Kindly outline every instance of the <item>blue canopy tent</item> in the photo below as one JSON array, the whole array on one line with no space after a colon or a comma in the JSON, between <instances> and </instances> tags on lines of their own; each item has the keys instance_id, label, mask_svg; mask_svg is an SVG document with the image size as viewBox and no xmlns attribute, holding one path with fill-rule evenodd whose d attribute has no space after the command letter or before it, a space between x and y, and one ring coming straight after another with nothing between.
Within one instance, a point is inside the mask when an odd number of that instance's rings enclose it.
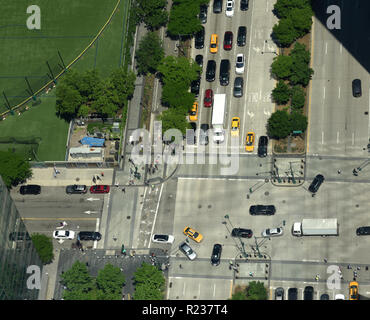
<instances>
[{"instance_id":1,"label":"blue canopy tent","mask_svg":"<svg viewBox=\"0 0 370 320\"><path fill-rule=\"evenodd\" d=\"M80 143L84 145L89 145L91 147L104 147L105 139L103 139L95 138L86 136L80 140Z\"/></svg>"}]
</instances>

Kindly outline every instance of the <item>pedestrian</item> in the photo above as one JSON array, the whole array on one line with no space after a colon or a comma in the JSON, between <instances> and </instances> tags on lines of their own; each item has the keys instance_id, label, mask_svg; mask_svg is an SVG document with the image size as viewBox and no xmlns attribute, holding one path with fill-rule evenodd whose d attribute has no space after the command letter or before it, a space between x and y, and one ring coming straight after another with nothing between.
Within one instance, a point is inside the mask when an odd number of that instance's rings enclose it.
<instances>
[{"instance_id":1,"label":"pedestrian","mask_svg":"<svg viewBox=\"0 0 370 320\"><path fill-rule=\"evenodd\" d=\"M362 268L359 266L358 265L357 270L360 270Z\"/></svg>"},{"instance_id":2,"label":"pedestrian","mask_svg":"<svg viewBox=\"0 0 370 320\"><path fill-rule=\"evenodd\" d=\"M122 192L125 193L125 188L122 188Z\"/></svg>"},{"instance_id":3,"label":"pedestrian","mask_svg":"<svg viewBox=\"0 0 370 320\"><path fill-rule=\"evenodd\" d=\"M352 269L351 265L349 265L348 264L347 269Z\"/></svg>"},{"instance_id":4,"label":"pedestrian","mask_svg":"<svg viewBox=\"0 0 370 320\"><path fill-rule=\"evenodd\" d=\"M182 265L180 263L179 268L182 269Z\"/></svg>"},{"instance_id":5,"label":"pedestrian","mask_svg":"<svg viewBox=\"0 0 370 320\"><path fill-rule=\"evenodd\" d=\"M104 172L101 172L101 176L104 177Z\"/></svg>"},{"instance_id":6,"label":"pedestrian","mask_svg":"<svg viewBox=\"0 0 370 320\"><path fill-rule=\"evenodd\" d=\"M327 259L325 257L324 259L324 263L327 263Z\"/></svg>"},{"instance_id":7,"label":"pedestrian","mask_svg":"<svg viewBox=\"0 0 370 320\"><path fill-rule=\"evenodd\" d=\"M341 170L340 169L336 172L339 174L341 174Z\"/></svg>"}]
</instances>

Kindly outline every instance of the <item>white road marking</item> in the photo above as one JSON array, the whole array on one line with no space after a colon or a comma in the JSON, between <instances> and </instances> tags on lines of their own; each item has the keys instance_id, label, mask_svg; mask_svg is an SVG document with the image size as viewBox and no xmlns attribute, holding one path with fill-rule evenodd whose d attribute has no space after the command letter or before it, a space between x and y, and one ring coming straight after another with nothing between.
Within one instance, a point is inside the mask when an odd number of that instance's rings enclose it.
<instances>
[{"instance_id":1,"label":"white road marking","mask_svg":"<svg viewBox=\"0 0 370 320\"><path fill-rule=\"evenodd\" d=\"M325 54L327 54L328 44L326 41L325 46Z\"/></svg>"},{"instance_id":2,"label":"white road marking","mask_svg":"<svg viewBox=\"0 0 370 320\"><path fill-rule=\"evenodd\" d=\"M322 139L321 143L324 144L324 132L322 130Z\"/></svg>"},{"instance_id":3,"label":"white road marking","mask_svg":"<svg viewBox=\"0 0 370 320\"><path fill-rule=\"evenodd\" d=\"M339 144L339 131L337 131L337 144Z\"/></svg>"},{"instance_id":4,"label":"white road marking","mask_svg":"<svg viewBox=\"0 0 370 320\"><path fill-rule=\"evenodd\" d=\"M323 90L323 99L325 99L326 93L326 87L324 87Z\"/></svg>"},{"instance_id":5,"label":"white road marking","mask_svg":"<svg viewBox=\"0 0 370 320\"><path fill-rule=\"evenodd\" d=\"M338 99L340 99L341 95L341 89L339 86L338 91Z\"/></svg>"},{"instance_id":6,"label":"white road marking","mask_svg":"<svg viewBox=\"0 0 370 320\"><path fill-rule=\"evenodd\" d=\"M354 131L352 134L352 145L354 145Z\"/></svg>"},{"instance_id":7,"label":"white road marking","mask_svg":"<svg viewBox=\"0 0 370 320\"><path fill-rule=\"evenodd\" d=\"M183 296L185 296L186 284L186 282L184 282L183 289Z\"/></svg>"},{"instance_id":8,"label":"white road marking","mask_svg":"<svg viewBox=\"0 0 370 320\"><path fill-rule=\"evenodd\" d=\"M213 295L215 298L216 290L216 286L214 283L213 288Z\"/></svg>"},{"instance_id":9,"label":"white road marking","mask_svg":"<svg viewBox=\"0 0 370 320\"><path fill-rule=\"evenodd\" d=\"M159 196L157 205L155 215L153 222L152 228L150 236L150 240L152 237L155 225L156 219L158 212L160 202L163 188L163 184L162 183ZM148 248L150 248L150 243L151 243L149 240L149 244Z\"/></svg>"}]
</instances>

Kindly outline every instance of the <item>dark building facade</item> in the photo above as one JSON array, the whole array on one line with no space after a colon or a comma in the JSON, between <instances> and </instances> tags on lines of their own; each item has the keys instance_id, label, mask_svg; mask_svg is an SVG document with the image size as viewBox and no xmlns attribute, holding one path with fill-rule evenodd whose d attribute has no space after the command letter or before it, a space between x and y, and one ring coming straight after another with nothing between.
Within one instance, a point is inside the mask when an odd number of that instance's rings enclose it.
<instances>
[{"instance_id":1,"label":"dark building facade","mask_svg":"<svg viewBox=\"0 0 370 320\"><path fill-rule=\"evenodd\" d=\"M38 266L41 274L42 267L42 263L38 255L25 226L5 185L0 176L0 300L34 300L38 299L40 289L29 289L30 285L28 280L33 273L26 273L29 266ZM30 267L34 269L38 267Z\"/></svg>"}]
</instances>

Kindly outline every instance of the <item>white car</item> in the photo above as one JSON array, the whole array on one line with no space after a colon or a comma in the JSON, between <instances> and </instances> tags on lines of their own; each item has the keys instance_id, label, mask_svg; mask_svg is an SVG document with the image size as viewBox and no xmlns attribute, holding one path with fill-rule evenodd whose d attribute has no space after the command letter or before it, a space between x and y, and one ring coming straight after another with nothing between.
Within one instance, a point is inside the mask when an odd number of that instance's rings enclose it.
<instances>
[{"instance_id":1,"label":"white car","mask_svg":"<svg viewBox=\"0 0 370 320\"><path fill-rule=\"evenodd\" d=\"M170 235L158 234L154 234L152 237L152 242L159 243L163 243L172 244L174 241L174 236Z\"/></svg>"},{"instance_id":2,"label":"white car","mask_svg":"<svg viewBox=\"0 0 370 320\"><path fill-rule=\"evenodd\" d=\"M245 65L244 54L240 53L241 54L237 54L236 61L236 74L242 74L244 73Z\"/></svg>"},{"instance_id":3,"label":"white car","mask_svg":"<svg viewBox=\"0 0 370 320\"><path fill-rule=\"evenodd\" d=\"M335 296L335 300L345 300L345 296L342 294L336 294Z\"/></svg>"},{"instance_id":4,"label":"white car","mask_svg":"<svg viewBox=\"0 0 370 320\"><path fill-rule=\"evenodd\" d=\"M226 4L226 16L228 17L232 17L234 14L234 1L232 0L228 0Z\"/></svg>"},{"instance_id":5,"label":"white car","mask_svg":"<svg viewBox=\"0 0 370 320\"><path fill-rule=\"evenodd\" d=\"M53 237L56 239L66 239L70 240L74 239L75 235L75 232L73 231L61 230L57 230L53 232Z\"/></svg>"},{"instance_id":6,"label":"white car","mask_svg":"<svg viewBox=\"0 0 370 320\"><path fill-rule=\"evenodd\" d=\"M281 236L283 233L283 229L281 228L272 228L270 229L265 229L262 233L262 237L266 237Z\"/></svg>"}]
</instances>

